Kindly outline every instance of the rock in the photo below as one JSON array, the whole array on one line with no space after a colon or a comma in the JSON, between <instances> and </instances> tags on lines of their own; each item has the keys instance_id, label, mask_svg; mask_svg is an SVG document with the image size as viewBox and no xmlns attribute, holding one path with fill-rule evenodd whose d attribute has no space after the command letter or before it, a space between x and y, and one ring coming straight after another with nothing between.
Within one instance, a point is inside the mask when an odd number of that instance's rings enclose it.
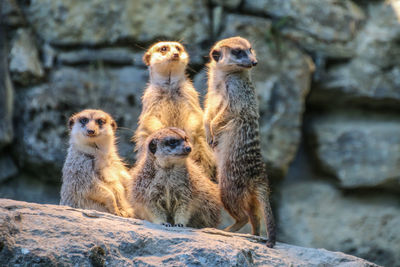
<instances>
[{"instance_id":1,"label":"rock","mask_svg":"<svg viewBox=\"0 0 400 267\"><path fill-rule=\"evenodd\" d=\"M302 181L295 183L287 183L282 187L277 219L279 228L278 236L282 241L301 246L310 247L323 247L330 250L340 251L361 257L385 266L398 266L400 262L400 230L398 226L400 222L400 207L397 195L383 194L371 192L347 194L341 192L328 183L314 180L315 181Z\"/></svg>"},{"instance_id":2,"label":"rock","mask_svg":"<svg viewBox=\"0 0 400 267\"><path fill-rule=\"evenodd\" d=\"M368 114L356 112L352 114L349 112L330 114L314 118L311 123L311 134L315 148L315 154L321 169L339 179L341 186L348 188L363 187L385 186L389 188L400 188L400 134L400 120L397 116Z\"/></svg>"},{"instance_id":3,"label":"rock","mask_svg":"<svg viewBox=\"0 0 400 267\"><path fill-rule=\"evenodd\" d=\"M311 59L287 40L265 35L271 28L271 23L266 19L228 14L224 22L226 26L219 39L232 36L239 35L252 41L259 63L252 72L253 80L259 95L260 117L260 130L262 141L262 152L269 166L270 173L274 173L278 176L282 176L286 171L296 152L300 137L300 130L305 98L309 90L313 65Z\"/></svg>"},{"instance_id":4,"label":"rock","mask_svg":"<svg viewBox=\"0 0 400 267\"><path fill-rule=\"evenodd\" d=\"M355 48L351 43L362 23L365 19L365 13L355 4L349 0L340 1L330 0L326 1L312 0L291 0L283 2L278 0L260 0L256 1L245 1L244 6L244 10L248 12L265 15L269 17L273 17L276 21L275 26L279 32L285 36L297 42L306 49L310 51L321 53L329 57L343 58L347 58L355 53Z\"/></svg>"},{"instance_id":5,"label":"rock","mask_svg":"<svg viewBox=\"0 0 400 267\"><path fill-rule=\"evenodd\" d=\"M249 235L235 234L209 228L200 230L188 228L167 228L144 221L120 217L95 211L75 209L63 206L47 205L42 205L5 199L0 199L0 232L2 248L0 252L0 265L17 265L22 262L27 265L100 266L126 266L130 265L151 266L259 266L263 265L284 266L378 266L364 260L337 252L332 252L322 249L303 248L285 244L279 242L274 249L268 249L265 245L265 239Z\"/></svg>"},{"instance_id":6,"label":"rock","mask_svg":"<svg viewBox=\"0 0 400 267\"><path fill-rule=\"evenodd\" d=\"M139 57L135 55L139 53L135 53L125 48L104 48L102 49L85 49L76 51L65 52L59 53L58 58L61 64L73 65L80 64L95 63L99 61L110 64L123 65L138 65L145 66L140 58L140 62L135 62Z\"/></svg>"},{"instance_id":7,"label":"rock","mask_svg":"<svg viewBox=\"0 0 400 267\"><path fill-rule=\"evenodd\" d=\"M47 70L53 68L55 61L56 54L56 50L50 45L47 43L45 43L42 48L42 53L43 65Z\"/></svg>"},{"instance_id":8,"label":"rock","mask_svg":"<svg viewBox=\"0 0 400 267\"><path fill-rule=\"evenodd\" d=\"M44 71L41 64L39 59L38 52L34 39L29 31L21 28L17 32L12 44L9 59L10 57L10 63L9 67L11 74L12 80L20 84L25 85L36 83L44 77Z\"/></svg>"},{"instance_id":9,"label":"rock","mask_svg":"<svg viewBox=\"0 0 400 267\"><path fill-rule=\"evenodd\" d=\"M7 26L12 27L16 27L24 25L24 19L23 19L21 11L17 4L15 0L3 0L0 4L0 16L2 19L2 23Z\"/></svg>"},{"instance_id":10,"label":"rock","mask_svg":"<svg viewBox=\"0 0 400 267\"><path fill-rule=\"evenodd\" d=\"M238 8L242 1L240 0L213 0L211 1L214 5L218 5L226 7L230 9L233 9Z\"/></svg>"},{"instance_id":11,"label":"rock","mask_svg":"<svg viewBox=\"0 0 400 267\"><path fill-rule=\"evenodd\" d=\"M385 108L389 107L398 108L400 103L400 67L398 63L400 60L400 47L398 43L400 36L400 23L396 15L394 8L395 2L374 3L369 5L369 19L364 28L358 35L355 41L357 54L354 59L348 62L332 66L322 78L311 95L310 100L313 104L324 105L331 105L336 106L338 103L343 105L356 104L375 106Z\"/></svg>"},{"instance_id":12,"label":"rock","mask_svg":"<svg viewBox=\"0 0 400 267\"><path fill-rule=\"evenodd\" d=\"M132 1L126 0L111 3L106 0L83 1L75 0L67 2L60 0L40 0L31 2L24 7L25 15L42 39L56 45L94 44L113 43L131 40L143 42L150 42L160 39L182 40L194 44L198 44L209 38L209 19L206 0L197 1L191 0L182 2L177 0L169 1L158 1L150 4L147 0Z\"/></svg>"},{"instance_id":13,"label":"rock","mask_svg":"<svg viewBox=\"0 0 400 267\"><path fill-rule=\"evenodd\" d=\"M7 57L7 48L6 46L7 42L5 37L5 33L4 26L0 24L0 149L11 142L13 138L13 127L12 123L13 105L13 87L10 78L8 70Z\"/></svg>"},{"instance_id":14,"label":"rock","mask_svg":"<svg viewBox=\"0 0 400 267\"><path fill-rule=\"evenodd\" d=\"M65 159L68 136L66 123L69 116L86 108L98 108L103 109L114 117L119 127L117 131L120 156L129 157L131 163L134 156L133 147L130 140L136 127L136 122L141 110L141 95L147 81L147 71L131 67L106 69L101 67L79 68L65 67L51 73L48 83L18 92L17 97L17 112L19 119L16 124L16 135L17 143L15 147L15 152L21 165L39 174L44 179L52 181L59 181L61 168Z\"/></svg>"},{"instance_id":15,"label":"rock","mask_svg":"<svg viewBox=\"0 0 400 267\"><path fill-rule=\"evenodd\" d=\"M18 170L14 162L10 156L8 155L1 155L0 158L0 183L4 181L10 177L15 176L18 172Z\"/></svg>"}]
</instances>

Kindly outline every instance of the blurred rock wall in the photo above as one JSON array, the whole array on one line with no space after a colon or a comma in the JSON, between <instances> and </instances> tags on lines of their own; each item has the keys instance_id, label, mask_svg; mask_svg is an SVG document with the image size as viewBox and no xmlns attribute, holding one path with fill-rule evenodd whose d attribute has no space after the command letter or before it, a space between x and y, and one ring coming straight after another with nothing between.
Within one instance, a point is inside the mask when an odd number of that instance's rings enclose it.
<instances>
[{"instance_id":1,"label":"blurred rock wall","mask_svg":"<svg viewBox=\"0 0 400 267\"><path fill-rule=\"evenodd\" d=\"M259 95L263 154L273 181L274 206L279 228L278 240L303 246L318 247L350 253L387 266L400 266L400 18L399 1L359 0L355 1L317 0L207 0L170 1L126 0L117 1L95 0L86 1L38 0L2 0L0 8L0 197L45 203L58 203L60 172L65 156L68 137L66 122L70 115L85 108L101 108L112 114L120 127L118 131L120 154L132 165L134 156L131 139L141 107L141 96L148 78L147 70L141 60L144 50L153 42L160 40L178 40L184 43L191 57L191 63L188 71L202 97L206 91L206 72L204 68L209 49L215 41L225 37L240 35L253 42L260 63L252 73Z\"/></svg>"}]
</instances>

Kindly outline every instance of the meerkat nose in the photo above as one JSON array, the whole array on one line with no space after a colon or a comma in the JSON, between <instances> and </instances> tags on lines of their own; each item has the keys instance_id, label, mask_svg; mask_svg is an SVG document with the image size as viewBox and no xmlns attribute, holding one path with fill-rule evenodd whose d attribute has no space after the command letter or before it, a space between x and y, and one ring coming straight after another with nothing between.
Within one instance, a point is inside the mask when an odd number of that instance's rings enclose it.
<instances>
[{"instance_id":1,"label":"meerkat nose","mask_svg":"<svg viewBox=\"0 0 400 267\"><path fill-rule=\"evenodd\" d=\"M179 58L179 53L173 53L173 57L175 58Z\"/></svg>"},{"instance_id":2,"label":"meerkat nose","mask_svg":"<svg viewBox=\"0 0 400 267\"><path fill-rule=\"evenodd\" d=\"M95 134L95 131L93 130L88 129L87 132L90 136L91 135Z\"/></svg>"},{"instance_id":3,"label":"meerkat nose","mask_svg":"<svg viewBox=\"0 0 400 267\"><path fill-rule=\"evenodd\" d=\"M259 61L255 60L253 61L252 62L252 66L255 66L259 63L257 62Z\"/></svg>"}]
</instances>

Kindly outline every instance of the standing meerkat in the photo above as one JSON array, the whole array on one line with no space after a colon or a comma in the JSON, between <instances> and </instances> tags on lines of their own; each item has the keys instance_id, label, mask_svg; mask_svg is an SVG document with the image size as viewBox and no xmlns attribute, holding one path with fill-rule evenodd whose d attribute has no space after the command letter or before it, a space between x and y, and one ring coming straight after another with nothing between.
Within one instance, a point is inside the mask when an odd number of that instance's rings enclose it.
<instances>
[{"instance_id":1,"label":"standing meerkat","mask_svg":"<svg viewBox=\"0 0 400 267\"><path fill-rule=\"evenodd\" d=\"M177 42L158 42L150 47L143 57L144 63L149 66L150 80L142 98L143 106L138 125L134 138L138 154L137 158L141 158L142 153L148 136L160 129L167 127L176 127L182 129L186 132L193 147L191 157L204 171L212 180L216 180L216 169L214 156L205 139L204 125L203 120L203 111L200 105L197 92L194 88L191 81L187 77L185 72L189 59L189 57L183 46Z\"/></svg>"},{"instance_id":2,"label":"standing meerkat","mask_svg":"<svg viewBox=\"0 0 400 267\"><path fill-rule=\"evenodd\" d=\"M143 151L136 167L131 170L132 178L132 190L130 200L133 205L136 218L143 219L167 226L187 226L196 228L211 227L215 227L219 224L222 205L220 201L218 186L208 179L197 165L189 156L191 148L188 137L183 130L172 127L159 130L147 138L145 148Z\"/></svg>"},{"instance_id":3,"label":"standing meerkat","mask_svg":"<svg viewBox=\"0 0 400 267\"><path fill-rule=\"evenodd\" d=\"M240 230L250 219L253 235L260 235L261 211L264 214L268 236L267 247L273 247L276 239L275 223L269 201L269 186L265 166L263 162L260 148L259 125L258 121L259 117L258 104L256 98L256 93L250 77L250 69L257 64L255 53L246 39L239 37L233 37L216 42L210 52L208 93L206 97L205 124L207 140L214 149L218 168L218 176L221 199L225 208L237 222L225 229L232 232Z\"/></svg>"},{"instance_id":4,"label":"standing meerkat","mask_svg":"<svg viewBox=\"0 0 400 267\"><path fill-rule=\"evenodd\" d=\"M96 110L86 109L70 117L68 123L70 131L70 137L68 153L62 171L62 184L60 205L67 205L75 208L90 209L106 212L126 217L132 217L133 211L127 199L128 186L131 178L124 164L118 155L114 136L117 125L110 115L100 110Z\"/></svg>"}]
</instances>

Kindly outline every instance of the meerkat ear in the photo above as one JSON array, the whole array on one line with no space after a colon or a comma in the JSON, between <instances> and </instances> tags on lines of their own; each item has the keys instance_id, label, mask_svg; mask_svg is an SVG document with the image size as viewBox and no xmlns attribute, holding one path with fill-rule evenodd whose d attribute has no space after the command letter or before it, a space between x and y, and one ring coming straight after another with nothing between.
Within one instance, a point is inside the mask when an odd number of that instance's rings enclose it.
<instances>
[{"instance_id":1,"label":"meerkat ear","mask_svg":"<svg viewBox=\"0 0 400 267\"><path fill-rule=\"evenodd\" d=\"M157 145L155 140L153 138L149 144L149 146L148 146L151 153L154 154L156 153L157 149Z\"/></svg>"},{"instance_id":2,"label":"meerkat ear","mask_svg":"<svg viewBox=\"0 0 400 267\"><path fill-rule=\"evenodd\" d=\"M221 56L221 50L219 49L213 49L210 53L210 58L214 59L217 63L220 60Z\"/></svg>"},{"instance_id":3,"label":"meerkat ear","mask_svg":"<svg viewBox=\"0 0 400 267\"><path fill-rule=\"evenodd\" d=\"M149 66L150 65L150 61L151 55L149 52L146 52L143 57L142 59L146 66Z\"/></svg>"},{"instance_id":4,"label":"meerkat ear","mask_svg":"<svg viewBox=\"0 0 400 267\"><path fill-rule=\"evenodd\" d=\"M116 131L117 127L117 123L113 120L111 120L111 126L114 132Z\"/></svg>"},{"instance_id":5,"label":"meerkat ear","mask_svg":"<svg viewBox=\"0 0 400 267\"><path fill-rule=\"evenodd\" d=\"M68 121L68 126L69 130L71 130L75 122L75 117L73 116L71 116Z\"/></svg>"}]
</instances>

